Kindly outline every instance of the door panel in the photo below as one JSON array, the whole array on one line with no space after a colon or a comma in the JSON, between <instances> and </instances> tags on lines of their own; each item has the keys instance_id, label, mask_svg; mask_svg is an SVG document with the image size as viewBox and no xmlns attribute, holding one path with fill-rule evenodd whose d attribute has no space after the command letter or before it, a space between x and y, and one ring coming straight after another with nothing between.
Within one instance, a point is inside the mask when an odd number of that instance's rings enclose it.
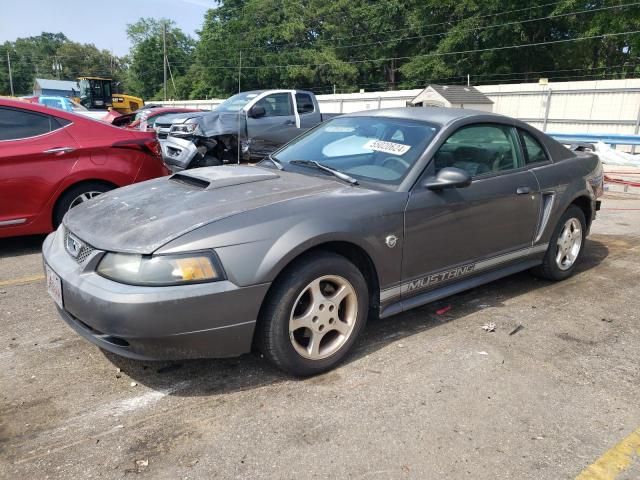
<instances>
[{"instance_id":1,"label":"door panel","mask_svg":"<svg viewBox=\"0 0 640 480\"><path fill-rule=\"evenodd\" d=\"M17 219L26 219L26 224L40 213L42 209L53 194L57 185L68 175L78 158L77 144L63 127L52 132L37 137L0 142L0 148L3 152L0 156L0 223ZM52 149L59 149L69 147L73 150L44 153Z\"/></svg>"},{"instance_id":2,"label":"door panel","mask_svg":"<svg viewBox=\"0 0 640 480\"><path fill-rule=\"evenodd\" d=\"M300 92L295 94L296 107L300 121L300 133L301 133L311 128L320 123L321 116L319 111L317 111L312 98L310 94Z\"/></svg>"},{"instance_id":3,"label":"door panel","mask_svg":"<svg viewBox=\"0 0 640 480\"><path fill-rule=\"evenodd\" d=\"M535 176L527 170L499 176L475 180L469 187L436 191L423 189L414 192L409 199L405 217L405 252L403 258L403 280L411 280L430 273L443 271L449 268L483 259L514 250L531 246L539 216L540 196ZM524 188L532 192L525 194L516 193Z\"/></svg>"},{"instance_id":4,"label":"door panel","mask_svg":"<svg viewBox=\"0 0 640 480\"><path fill-rule=\"evenodd\" d=\"M252 142L251 149L253 153L267 154L273 151L299 134L299 130L296 126L296 120L293 110L292 102L290 93L277 93L266 96L255 104L265 108L266 114L259 118L247 117L247 128L248 136Z\"/></svg>"}]
</instances>

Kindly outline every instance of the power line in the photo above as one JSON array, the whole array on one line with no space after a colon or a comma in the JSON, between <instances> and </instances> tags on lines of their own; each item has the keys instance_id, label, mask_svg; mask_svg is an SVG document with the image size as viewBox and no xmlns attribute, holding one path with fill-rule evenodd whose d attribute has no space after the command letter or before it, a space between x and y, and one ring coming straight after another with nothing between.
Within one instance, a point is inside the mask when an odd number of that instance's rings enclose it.
<instances>
[{"instance_id":1,"label":"power line","mask_svg":"<svg viewBox=\"0 0 640 480\"><path fill-rule=\"evenodd\" d=\"M526 19L498 24L455 30L457 32L472 32L508 26L554 19L591 13L635 6L640 5L640 2L604 7L564 13L531 19ZM419 39L448 35L453 29L448 31L430 34L405 37L399 37L387 39L384 43L388 43L396 41L401 41ZM332 47L337 49L359 47L373 45L378 45L382 41L374 41L374 42Z\"/></svg>"},{"instance_id":2,"label":"power line","mask_svg":"<svg viewBox=\"0 0 640 480\"><path fill-rule=\"evenodd\" d=\"M494 13L481 15L464 17L458 20L457 23L460 23L470 19L476 19L500 16L515 13L543 8L550 6L558 5L564 3L564 0L561 0L535 6L527 7ZM353 38L368 36L371 33L366 33L339 37L335 37L328 39L318 39L315 41L324 42L330 42ZM450 25L452 21L447 21L443 22L422 24L416 28L423 30L428 27L432 27L446 25ZM417 27L403 27L405 28L384 30L380 32L374 32L377 34L381 34L394 33L400 31L410 30ZM326 17L320 17L312 20L319 20L326 19ZM299 44L291 44L293 45L300 45Z\"/></svg>"},{"instance_id":3,"label":"power line","mask_svg":"<svg viewBox=\"0 0 640 480\"><path fill-rule=\"evenodd\" d=\"M365 59L346 61L342 61L338 60L338 63L349 64L355 64L396 60L411 60L419 58L424 58L476 53L534 47L540 46L574 42L587 40L600 39L625 35L634 35L640 33L640 30L604 34L570 39L563 39L548 41L506 46L464 50L445 52L434 52L409 56L388 57L372 59ZM331 65L332 63L324 62L326 63L306 64L265 65L261 66L243 66L243 69L280 68L305 67L315 67Z\"/></svg>"}]
</instances>

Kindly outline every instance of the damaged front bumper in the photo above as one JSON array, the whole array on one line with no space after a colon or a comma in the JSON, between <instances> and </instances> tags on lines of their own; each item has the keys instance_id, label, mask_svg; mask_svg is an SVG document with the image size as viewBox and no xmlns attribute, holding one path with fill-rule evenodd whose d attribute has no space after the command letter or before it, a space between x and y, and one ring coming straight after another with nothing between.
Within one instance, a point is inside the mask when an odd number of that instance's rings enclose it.
<instances>
[{"instance_id":1,"label":"damaged front bumper","mask_svg":"<svg viewBox=\"0 0 640 480\"><path fill-rule=\"evenodd\" d=\"M191 139L183 139L172 136L168 136L166 139L160 140L163 160L171 170L174 173L188 168L193 160L199 153L198 149Z\"/></svg>"}]
</instances>

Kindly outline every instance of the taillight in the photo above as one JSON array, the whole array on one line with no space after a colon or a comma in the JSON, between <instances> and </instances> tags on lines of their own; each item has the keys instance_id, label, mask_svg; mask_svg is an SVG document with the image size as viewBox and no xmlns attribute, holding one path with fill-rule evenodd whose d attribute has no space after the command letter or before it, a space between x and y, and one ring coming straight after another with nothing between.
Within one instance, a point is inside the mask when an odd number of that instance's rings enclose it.
<instances>
[{"instance_id":1,"label":"taillight","mask_svg":"<svg viewBox=\"0 0 640 480\"><path fill-rule=\"evenodd\" d=\"M155 138L148 139L145 143L145 145L151 154L157 157L162 158L162 156L161 147L159 141L154 137Z\"/></svg>"},{"instance_id":2,"label":"taillight","mask_svg":"<svg viewBox=\"0 0 640 480\"><path fill-rule=\"evenodd\" d=\"M118 148L123 148L134 149L139 150L161 159L162 157L160 144L155 137L148 137L144 138L136 138L128 140L124 140L113 143L111 147Z\"/></svg>"}]
</instances>

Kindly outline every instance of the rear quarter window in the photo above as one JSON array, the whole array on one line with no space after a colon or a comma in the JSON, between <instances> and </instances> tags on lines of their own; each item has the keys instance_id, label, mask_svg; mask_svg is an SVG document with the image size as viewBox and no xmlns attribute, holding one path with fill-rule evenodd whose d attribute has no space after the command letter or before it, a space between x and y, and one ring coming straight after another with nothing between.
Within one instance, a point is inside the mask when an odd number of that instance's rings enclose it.
<instances>
[{"instance_id":1,"label":"rear quarter window","mask_svg":"<svg viewBox=\"0 0 640 480\"><path fill-rule=\"evenodd\" d=\"M549 159L548 158L544 149L540 143L530 134L523 130L519 130L522 141L525 159L526 165L545 162Z\"/></svg>"},{"instance_id":2,"label":"rear quarter window","mask_svg":"<svg viewBox=\"0 0 640 480\"><path fill-rule=\"evenodd\" d=\"M0 107L0 140L12 140L23 139L37 136L48 133L63 126L52 117L47 115L12 108Z\"/></svg>"}]
</instances>

